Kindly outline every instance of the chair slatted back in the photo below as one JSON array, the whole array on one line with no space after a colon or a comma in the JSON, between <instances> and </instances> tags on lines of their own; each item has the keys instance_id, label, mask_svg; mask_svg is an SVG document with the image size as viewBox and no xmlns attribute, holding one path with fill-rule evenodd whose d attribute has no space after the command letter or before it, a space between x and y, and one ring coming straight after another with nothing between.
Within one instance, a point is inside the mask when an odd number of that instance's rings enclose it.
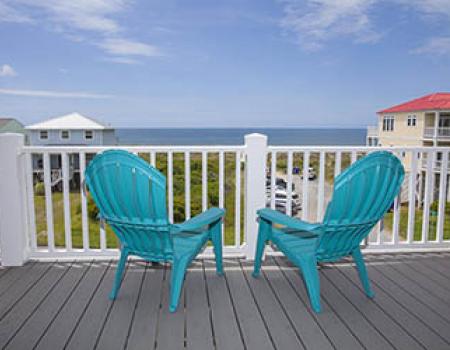
<instances>
[{"instance_id":1,"label":"chair slatted back","mask_svg":"<svg viewBox=\"0 0 450 350\"><path fill-rule=\"evenodd\" d=\"M339 259L351 253L370 232L377 222L381 219L392 204L399 192L404 178L404 169L399 159L389 152L380 151L374 152L359 160L336 177L332 199L328 206L323 220L324 234L320 241L317 253L318 259L322 261L331 261Z\"/></svg>"},{"instance_id":2,"label":"chair slatted back","mask_svg":"<svg viewBox=\"0 0 450 350\"><path fill-rule=\"evenodd\" d=\"M169 233L170 225L167 218L166 199L166 180L164 175L134 154L120 150L112 150L97 154L87 167L85 175L86 184L100 212L101 217L109 224L123 245L137 254L149 257L153 257L157 260L170 260L173 253L173 246Z\"/></svg>"}]
</instances>

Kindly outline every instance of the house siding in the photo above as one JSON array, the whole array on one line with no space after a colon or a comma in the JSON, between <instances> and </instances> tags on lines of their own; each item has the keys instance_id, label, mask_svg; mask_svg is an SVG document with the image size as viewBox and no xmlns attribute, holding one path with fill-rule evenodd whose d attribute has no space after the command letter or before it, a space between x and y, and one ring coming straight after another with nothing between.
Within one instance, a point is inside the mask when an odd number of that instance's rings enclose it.
<instances>
[{"instance_id":1,"label":"house siding","mask_svg":"<svg viewBox=\"0 0 450 350\"><path fill-rule=\"evenodd\" d=\"M93 130L93 138L88 140L84 138L84 130L70 130L70 139L61 139L60 134L62 130L48 130L48 139L42 140L40 138L40 130L29 130L28 133L31 145L104 145L104 144L108 145L115 144L112 142L105 143L104 133L110 134L111 132L112 136L108 135L107 141L115 139L114 130Z\"/></svg>"}]
</instances>

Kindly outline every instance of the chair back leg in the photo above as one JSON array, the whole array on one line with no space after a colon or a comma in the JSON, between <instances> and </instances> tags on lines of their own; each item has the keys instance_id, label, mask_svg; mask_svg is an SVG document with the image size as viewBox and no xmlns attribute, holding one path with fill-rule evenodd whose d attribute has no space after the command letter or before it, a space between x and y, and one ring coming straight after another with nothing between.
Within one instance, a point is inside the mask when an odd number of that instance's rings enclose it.
<instances>
[{"instance_id":1,"label":"chair back leg","mask_svg":"<svg viewBox=\"0 0 450 350\"><path fill-rule=\"evenodd\" d=\"M123 273L126 263L128 256L128 251L126 250L122 250L116 271L112 289L110 293L109 298L112 300L116 299L119 289L121 285Z\"/></svg>"},{"instance_id":2,"label":"chair back leg","mask_svg":"<svg viewBox=\"0 0 450 350\"><path fill-rule=\"evenodd\" d=\"M362 285L366 294L369 298L373 298L375 294L374 293L371 287L366 268L363 256L359 248L357 248L352 252L352 256L355 262Z\"/></svg>"}]
</instances>

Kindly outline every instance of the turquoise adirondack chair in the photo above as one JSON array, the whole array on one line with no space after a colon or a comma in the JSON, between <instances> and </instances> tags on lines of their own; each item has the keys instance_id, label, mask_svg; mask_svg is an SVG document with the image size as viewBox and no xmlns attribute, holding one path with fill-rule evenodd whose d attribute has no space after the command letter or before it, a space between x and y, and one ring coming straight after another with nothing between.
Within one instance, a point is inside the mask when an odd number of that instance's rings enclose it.
<instances>
[{"instance_id":1,"label":"turquoise adirondack chair","mask_svg":"<svg viewBox=\"0 0 450 350\"><path fill-rule=\"evenodd\" d=\"M333 262L351 255L355 261L363 288L368 297L374 297L374 293L371 288L360 247L360 243L369 233L390 207L398 194L404 177L404 169L399 159L390 153L382 151L372 153L359 160L336 177L332 199L328 206L322 223L308 223L270 209L262 209L258 211L259 219L259 229L255 259L253 276L257 277L260 272L262 255L267 241L273 242L278 249L283 252L288 259L301 269L312 307L316 313L321 311L320 298L320 284L317 262Z\"/></svg>"},{"instance_id":2,"label":"turquoise adirondack chair","mask_svg":"<svg viewBox=\"0 0 450 350\"><path fill-rule=\"evenodd\" d=\"M171 224L168 219L166 208L166 179L161 173L138 156L122 150L110 150L97 155L89 164L85 173L85 182L94 201L99 209L99 216L108 223L121 242L121 253L110 298L115 299L119 290L125 265L129 255L135 255L152 262L170 262L172 267L169 311L174 312L178 305L185 273L188 266L206 244L208 240L212 240L216 262L216 270L219 275L223 274L222 259L222 227L221 222L224 215L224 210L217 208L212 208L193 218L181 224Z\"/></svg>"}]
</instances>

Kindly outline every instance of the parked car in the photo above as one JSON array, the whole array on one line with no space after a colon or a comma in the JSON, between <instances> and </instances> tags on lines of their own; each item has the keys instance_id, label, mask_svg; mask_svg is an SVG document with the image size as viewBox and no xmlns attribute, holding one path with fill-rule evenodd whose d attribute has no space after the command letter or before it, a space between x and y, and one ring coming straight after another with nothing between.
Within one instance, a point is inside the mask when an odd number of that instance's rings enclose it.
<instances>
[{"instance_id":1,"label":"parked car","mask_svg":"<svg viewBox=\"0 0 450 350\"><path fill-rule=\"evenodd\" d=\"M278 177L275 180L275 184L276 186L285 190L287 189L287 181L282 178ZM269 188L270 190L271 184L271 178L272 177L268 176L266 178L266 188ZM294 192L295 188L295 184L293 183L292 183L292 189Z\"/></svg>"},{"instance_id":2,"label":"parked car","mask_svg":"<svg viewBox=\"0 0 450 350\"><path fill-rule=\"evenodd\" d=\"M275 191L275 209L283 213L286 213L287 205L287 192L284 188L277 187ZM293 191L292 193L291 212L292 215L295 215L302 209L300 197L297 193ZM270 207L271 203L271 192L269 187L266 192L267 199L266 200L266 207Z\"/></svg>"},{"instance_id":3,"label":"parked car","mask_svg":"<svg viewBox=\"0 0 450 350\"><path fill-rule=\"evenodd\" d=\"M311 180L312 180L316 179L317 175L313 167L309 167L308 170L308 179ZM301 174L301 178L303 179L303 174Z\"/></svg>"}]
</instances>

